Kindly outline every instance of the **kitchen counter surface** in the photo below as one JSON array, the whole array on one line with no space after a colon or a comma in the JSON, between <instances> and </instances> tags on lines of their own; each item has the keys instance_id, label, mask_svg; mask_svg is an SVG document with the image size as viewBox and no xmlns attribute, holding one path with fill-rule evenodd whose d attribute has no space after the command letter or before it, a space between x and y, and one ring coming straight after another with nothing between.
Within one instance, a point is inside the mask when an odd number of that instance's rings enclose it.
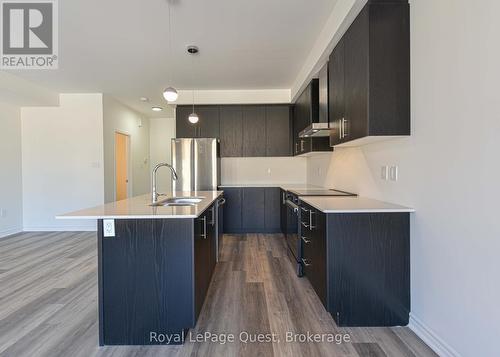
<instances>
[{"instance_id":1,"label":"kitchen counter surface","mask_svg":"<svg viewBox=\"0 0 500 357\"><path fill-rule=\"evenodd\" d=\"M196 218L212 204L223 192L221 191L195 191L191 192L176 192L167 196L160 196L159 202L170 197L184 197L188 196L193 197L203 197L202 201L192 206L150 206L151 200L151 195L147 194L90 208L64 214L56 216L57 219L155 219L178 218Z\"/></svg>"},{"instance_id":2,"label":"kitchen counter surface","mask_svg":"<svg viewBox=\"0 0 500 357\"><path fill-rule=\"evenodd\" d=\"M307 189L322 189L323 187L315 185L305 184L284 183L269 184L249 183L247 184L226 184L220 185L218 186L222 189L227 188L232 188L255 187L278 187L288 191L288 190Z\"/></svg>"},{"instance_id":3,"label":"kitchen counter surface","mask_svg":"<svg viewBox=\"0 0 500 357\"><path fill-rule=\"evenodd\" d=\"M401 212L414 212L414 209L394 204L376 200L362 197L343 197L321 196L307 196L305 197L300 197L300 200L325 213L373 213L378 212L382 213Z\"/></svg>"}]
</instances>

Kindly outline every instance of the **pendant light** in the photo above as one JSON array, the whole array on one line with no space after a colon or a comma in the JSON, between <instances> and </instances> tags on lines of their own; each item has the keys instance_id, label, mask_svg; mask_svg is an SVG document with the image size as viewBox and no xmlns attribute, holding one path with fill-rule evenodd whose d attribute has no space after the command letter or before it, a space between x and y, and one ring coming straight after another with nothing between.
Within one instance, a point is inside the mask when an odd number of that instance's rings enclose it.
<instances>
[{"instance_id":1,"label":"pendant light","mask_svg":"<svg viewBox=\"0 0 500 357\"><path fill-rule=\"evenodd\" d=\"M178 97L178 93L177 91L174 87L170 86L163 91L163 96L167 102L175 102ZM170 63L172 59L172 46L171 41L172 43L171 32L172 34L171 25L171 19L170 2L173 0L167 0L168 6L168 19L169 41L169 49ZM170 67L168 73L171 81L171 65Z\"/></svg>"},{"instance_id":2,"label":"pendant light","mask_svg":"<svg viewBox=\"0 0 500 357\"><path fill-rule=\"evenodd\" d=\"M194 58L192 58L192 80L193 84L192 95L192 112L189 116L188 119L190 123L194 124L198 123L199 119L198 115L195 113L194 108L194 102L195 104L194 95ZM194 55L198 53L199 51L198 47L194 46L188 46L187 50L190 55Z\"/></svg>"}]
</instances>

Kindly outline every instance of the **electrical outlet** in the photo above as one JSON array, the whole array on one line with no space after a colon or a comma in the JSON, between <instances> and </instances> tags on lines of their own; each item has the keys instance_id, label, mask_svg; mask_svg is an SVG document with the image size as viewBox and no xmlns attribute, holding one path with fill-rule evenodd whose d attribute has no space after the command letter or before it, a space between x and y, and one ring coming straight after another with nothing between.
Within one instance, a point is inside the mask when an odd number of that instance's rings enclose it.
<instances>
[{"instance_id":1,"label":"electrical outlet","mask_svg":"<svg viewBox=\"0 0 500 357\"><path fill-rule=\"evenodd\" d=\"M268 168L267 170L267 174L270 175L271 175L271 168Z\"/></svg>"},{"instance_id":2,"label":"electrical outlet","mask_svg":"<svg viewBox=\"0 0 500 357\"><path fill-rule=\"evenodd\" d=\"M381 169L381 179L384 180L388 180L389 178L389 167L387 166L382 166Z\"/></svg>"},{"instance_id":3,"label":"electrical outlet","mask_svg":"<svg viewBox=\"0 0 500 357\"><path fill-rule=\"evenodd\" d=\"M104 220L103 221L103 236L106 237L115 237L115 223L114 219L106 219Z\"/></svg>"},{"instance_id":4,"label":"electrical outlet","mask_svg":"<svg viewBox=\"0 0 500 357\"><path fill-rule=\"evenodd\" d=\"M5 218L7 215L7 210L2 208L1 210L0 208L0 217Z\"/></svg>"},{"instance_id":5,"label":"electrical outlet","mask_svg":"<svg viewBox=\"0 0 500 357\"><path fill-rule=\"evenodd\" d=\"M398 179L399 173L399 169L397 165L394 165L390 167L389 176L391 181L397 181Z\"/></svg>"}]
</instances>

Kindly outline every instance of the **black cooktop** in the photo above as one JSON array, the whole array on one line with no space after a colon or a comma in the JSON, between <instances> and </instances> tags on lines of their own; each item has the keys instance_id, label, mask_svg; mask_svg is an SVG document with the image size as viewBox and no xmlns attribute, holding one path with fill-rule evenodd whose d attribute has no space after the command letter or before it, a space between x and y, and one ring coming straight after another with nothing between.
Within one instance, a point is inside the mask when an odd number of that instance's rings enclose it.
<instances>
[{"instance_id":1,"label":"black cooktop","mask_svg":"<svg viewBox=\"0 0 500 357\"><path fill-rule=\"evenodd\" d=\"M297 189L287 191L298 196L356 196L356 194L350 193L348 192L331 189Z\"/></svg>"}]
</instances>

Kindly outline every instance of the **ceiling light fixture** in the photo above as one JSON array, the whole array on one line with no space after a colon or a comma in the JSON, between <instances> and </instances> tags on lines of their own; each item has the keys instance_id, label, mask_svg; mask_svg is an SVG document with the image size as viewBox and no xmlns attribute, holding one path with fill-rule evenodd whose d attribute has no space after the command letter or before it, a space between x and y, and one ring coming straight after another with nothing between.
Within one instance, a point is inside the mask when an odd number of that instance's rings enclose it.
<instances>
[{"instance_id":1,"label":"ceiling light fixture","mask_svg":"<svg viewBox=\"0 0 500 357\"><path fill-rule=\"evenodd\" d=\"M194 106L195 101L194 96L194 56L192 59L192 81L193 85L192 94L192 112L189 116L188 119L190 123L195 124L199 121L199 116L195 113ZM187 52L191 55L196 55L199 51L198 47L192 45L187 47Z\"/></svg>"},{"instance_id":2,"label":"ceiling light fixture","mask_svg":"<svg viewBox=\"0 0 500 357\"><path fill-rule=\"evenodd\" d=\"M169 82L171 82L171 75L172 71L171 71L172 49L172 37L171 32L172 34L171 23L171 15L170 4L171 0L167 0L168 6L168 19L169 41L169 53L170 65L168 71ZM178 93L177 91L174 87L170 86L164 90L163 95L163 96L167 102L175 102L178 97Z\"/></svg>"},{"instance_id":3,"label":"ceiling light fixture","mask_svg":"<svg viewBox=\"0 0 500 357\"><path fill-rule=\"evenodd\" d=\"M154 106L150 109L152 109L152 111L159 112L163 110L163 108L158 106Z\"/></svg>"}]
</instances>

